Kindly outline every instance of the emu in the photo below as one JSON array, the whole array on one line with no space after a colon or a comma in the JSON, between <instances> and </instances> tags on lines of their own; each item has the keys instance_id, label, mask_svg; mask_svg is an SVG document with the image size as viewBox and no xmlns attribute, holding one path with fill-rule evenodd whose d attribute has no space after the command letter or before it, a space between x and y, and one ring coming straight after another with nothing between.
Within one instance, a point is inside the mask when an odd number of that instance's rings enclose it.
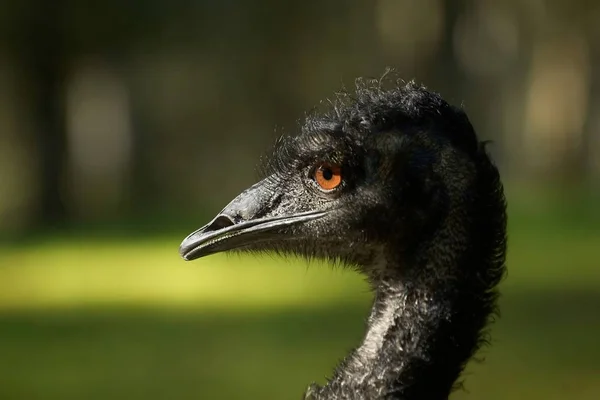
<instances>
[{"instance_id":1,"label":"emu","mask_svg":"<svg viewBox=\"0 0 600 400\"><path fill-rule=\"evenodd\" d=\"M186 261L225 251L272 251L328 260L355 268L365 275L375 294L364 340L337 367L324 386L313 384L306 390L304 399L315 400L386 399L448 399L466 363L489 337L486 327L496 312L497 286L505 272L506 232L506 204L499 174L463 110L450 105L438 95L415 83L394 82L387 87L378 80L359 80L353 93L339 93L329 102L330 110L320 114L312 113L307 116L299 135L281 138L267 162L263 179L244 191L224 208L213 220L184 239L179 252Z\"/></svg>"}]
</instances>

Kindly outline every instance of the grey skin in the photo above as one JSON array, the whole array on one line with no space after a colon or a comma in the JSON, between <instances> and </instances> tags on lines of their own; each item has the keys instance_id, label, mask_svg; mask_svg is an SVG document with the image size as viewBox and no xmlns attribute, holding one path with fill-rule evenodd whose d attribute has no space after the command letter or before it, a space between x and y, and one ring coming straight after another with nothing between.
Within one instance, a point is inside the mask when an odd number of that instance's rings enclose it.
<instances>
[{"instance_id":1,"label":"grey skin","mask_svg":"<svg viewBox=\"0 0 600 400\"><path fill-rule=\"evenodd\" d=\"M499 175L464 112L446 103L440 96L412 83L383 89L380 82L360 83L353 94L339 94L324 115L308 115L299 136L281 138L264 168L264 178L231 201L213 220L184 239L179 252L186 261L225 251L266 251L320 258L354 268L366 276L375 294L363 342L341 362L323 386L312 384L305 393L305 399L320 400L377 399L448 399L467 361L489 337L486 326L496 310L497 286L505 272L506 232L506 205ZM322 189L315 178L315 171L331 165L340 166L342 183L331 191Z\"/></svg>"}]
</instances>

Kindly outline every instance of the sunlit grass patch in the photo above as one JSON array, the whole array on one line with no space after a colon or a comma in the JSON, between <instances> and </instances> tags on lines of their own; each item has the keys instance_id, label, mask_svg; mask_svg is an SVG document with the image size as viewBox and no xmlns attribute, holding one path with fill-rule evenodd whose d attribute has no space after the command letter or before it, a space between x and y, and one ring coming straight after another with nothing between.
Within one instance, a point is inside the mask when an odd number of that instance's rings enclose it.
<instances>
[{"instance_id":1,"label":"sunlit grass patch","mask_svg":"<svg viewBox=\"0 0 600 400\"><path fill-rule=\"evenodd\" d=\"M61 307L96 304L149 305L202 308L209 307L261 308L288 306L313 306L334 301L359 301L368 298L368 288L363 279L353 271L331 268L318 261L308 262L298 259L287 259L266 255L257 256L217 255L192 262L185 262L177 255L177 247L166 241L151 240L126 243L74 241L54 242L37 246L6 249L0 257L0 309Z\"/></svg>"}]
</instances>

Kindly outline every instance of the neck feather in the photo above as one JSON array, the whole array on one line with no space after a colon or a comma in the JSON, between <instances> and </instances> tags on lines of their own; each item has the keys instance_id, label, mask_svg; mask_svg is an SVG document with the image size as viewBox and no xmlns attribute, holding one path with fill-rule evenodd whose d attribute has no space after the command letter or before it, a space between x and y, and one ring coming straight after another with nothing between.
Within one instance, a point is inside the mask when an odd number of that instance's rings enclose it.
<instances>
[{"instance_id":1,"label":"neck feather","mask_svg":"<svg viewBox=\"0 0 600 400\"><path fill-rule=\"evenodd\" d=\"M340 364L327 385L322 388L313 388L314 392L309 399L447 399L464 365L476 349L479 341L479 333L488 317L479 310L474 310L471 304L477 300L469 296L463 296L455 290L446 290L440 285L405 285L393 279L380 281L375 291L374 303L368 321L368 329L361 345Z\"/></svg>"}]
</instances>

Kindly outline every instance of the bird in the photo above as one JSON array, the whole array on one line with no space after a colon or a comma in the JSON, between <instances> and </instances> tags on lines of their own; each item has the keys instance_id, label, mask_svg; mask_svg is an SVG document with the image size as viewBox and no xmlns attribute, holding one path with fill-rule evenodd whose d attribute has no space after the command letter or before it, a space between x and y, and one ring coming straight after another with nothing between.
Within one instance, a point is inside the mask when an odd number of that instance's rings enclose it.
<instances>
[{"instance_id":1,"label":"bird","mask_svg":"<svg viewBox=\"0 0 600 400\"><path fill-rule=\"evenodd\" d=\"M323 385L311 383L303 394L305 400L412 399L448 399L451 393L462 385L461 375L467 363L481 347L490 343L490 325L498 314L499 285L506 273L507 221L505 196L499 172L486 147L488 142L480 141L463 107L452 106L437 93L414 81L358 78L352 90L343 89L306 115L297 135L285 135L276 141L272 154L261 164L262 178L236 197L208 223L185 238L178 250L186 261L221 252L267 252L321 259L357 270L365 276L373 293L372 309L366 320L366 332L360 344L342 359Z\"/></svg>"}]
</instances>

